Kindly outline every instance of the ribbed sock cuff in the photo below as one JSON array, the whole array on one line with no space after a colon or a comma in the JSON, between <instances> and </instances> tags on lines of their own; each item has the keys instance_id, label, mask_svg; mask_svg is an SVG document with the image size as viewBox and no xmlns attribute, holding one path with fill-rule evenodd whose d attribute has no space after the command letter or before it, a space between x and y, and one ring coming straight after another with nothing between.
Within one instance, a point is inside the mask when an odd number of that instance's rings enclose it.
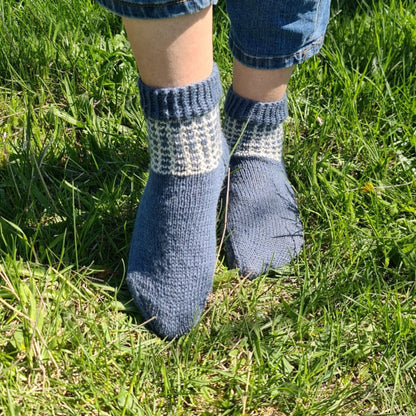
<instances>
[{"instance_id":1,"label":"ribbed sock cuff","mask_svg":"<svg viewBox=\"0 0 416 416\"><path fill-rule=\"evenodd\" d=\"M249 121L250 123L272 125L280 124L287 118L288 112L286 94L280 101L270 102L257 102L240 96L234 92L232 86L228 90L224 107L226 113L230 118L241 121Z\"/></svg>"},{"instance_id":2,"label":"ribbed sock cuff","mask_svg":"<svg viewBox=\"0 0 416 416\"><path fill-rule=\"evenodd\" d=\"M151 87L143 83L141 79L138 81L140 94L141 106L146 117L150 117L157 120L181 120L199 117L213 110L215 106L219 103L222 93L219 71L217 66L214 62L212 74L206 79L202 81L182 87L170 88L157 88Z\"/></svg>"}]
</instances>

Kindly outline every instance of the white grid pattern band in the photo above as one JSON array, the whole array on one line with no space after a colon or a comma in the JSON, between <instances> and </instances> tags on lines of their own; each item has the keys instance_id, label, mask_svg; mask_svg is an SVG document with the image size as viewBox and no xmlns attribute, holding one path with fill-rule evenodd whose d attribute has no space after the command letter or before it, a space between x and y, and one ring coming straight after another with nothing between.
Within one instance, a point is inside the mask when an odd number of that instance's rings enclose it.
<instances>
[{"instance_id":1,"label":"white grid pattern band","mask_svg":"<svg viewBox=\"0 0 416 416\"><path fill-rule=\"evenodd\" d=\"M222 135L220 123L219 111L218 107L200 117L176 121L172 120L166 121L160 120L156 120L150 117L146 119L149 136L150 165L153 171L160 174L182 176L187 176L207 173L213 170L217 167L222 156Z\"/></svg>"},{"instance_id":2,"label":"white grid pattern band","mask_svg":"<svg viewBox=\"0 0 416 416\"><path fill-rule=\"evenodd\" d=\"M282 124L266 125L259 125L251 123L245 123L235 119L227 118L224 124L223 129L224 133L233 156L240 157L255 157L272 159L280 162L282 159L283 135L283 128Z\"/></svg>"}]
</instances>

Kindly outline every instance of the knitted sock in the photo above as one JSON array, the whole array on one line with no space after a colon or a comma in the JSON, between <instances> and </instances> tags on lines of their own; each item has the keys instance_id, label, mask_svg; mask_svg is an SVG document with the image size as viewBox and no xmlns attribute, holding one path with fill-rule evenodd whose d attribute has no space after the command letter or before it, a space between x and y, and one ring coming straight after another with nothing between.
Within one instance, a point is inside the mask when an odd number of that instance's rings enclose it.
<instances>
[{"instance_id":1,"label":"knitted sock","mask_svg":"<svg viewBox=\"0 0 416 416\"><path fill-rule=\"evenodd\" d=\"M228 150L221 131L218 104L222 92L218 70L216 65L210 77L200 82L179 88L152 88L139 81L141 104L146 118L150 156L150 168L149 177L139 205L131 246L126 282L135 303L146 321L150 320L147 326L161 338L173 339L189 332L198 319L211 290L216 258L216 208L228 161Z\"/></svg>"},{"instance_id":2,"label":"knitted sock","mask_svg":"<svg viewBox=\"0 0 416 416\"><path fill-rule=\"evenodd\" d=\"M282 156L283 131L282 124L287 116L287 108L286 97L277 102L265 103L256 102L240 97L230 88L226 98L225 107L226 116L223 131L232 152L230 163L231 170L227 226L227 238L225 244L227 259L230 266L239 268L241 274L252 279L271 269L277 269L287 264L300 252L303 242L303 233L293 189L288 181Z\"/></svg>"}]
</instances>

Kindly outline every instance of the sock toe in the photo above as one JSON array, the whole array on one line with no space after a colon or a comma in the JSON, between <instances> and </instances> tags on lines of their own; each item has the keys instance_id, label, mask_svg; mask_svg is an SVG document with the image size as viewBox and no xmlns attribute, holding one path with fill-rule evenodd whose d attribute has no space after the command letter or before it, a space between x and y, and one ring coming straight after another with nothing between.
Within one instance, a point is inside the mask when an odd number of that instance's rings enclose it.
<instances>
[{"instance_id":1,"label":"sock toe","mask_svg":"<svg viewBox=\"0 0 416 416\"><path fill-rule=\"evenodd\" d=\"M161 338L171 340L185 335L190 332L197 322L204 308L206 299L210 290L210 279L208 275L206 281L207 282L206 289L197 294L200 296L186 297L179 289L171 288L163 294L156 290L157 286L148 284L150 280L135 272L130 272L127 278L127 284L136 305L141 313L143 320L146 324L147 328Z\"/></svg>"},{"instance_id":2,"label":"sock toe","mask_svg":"<svg viewBox=\"0 0 416 416\"><path fill-rule=\"evenodd\" d=\"M303 244L303 232L295 197L294 192L287 178L283 165L273 160L253 158L234 158L231 165L231 177L229 193L229 201L227 229L229 235L226 241L227 262L233 267L239 268L241 274L250 278L254 278L271 269L277 269L290 263L300 252Z\"/></svg>"}]
</instances>

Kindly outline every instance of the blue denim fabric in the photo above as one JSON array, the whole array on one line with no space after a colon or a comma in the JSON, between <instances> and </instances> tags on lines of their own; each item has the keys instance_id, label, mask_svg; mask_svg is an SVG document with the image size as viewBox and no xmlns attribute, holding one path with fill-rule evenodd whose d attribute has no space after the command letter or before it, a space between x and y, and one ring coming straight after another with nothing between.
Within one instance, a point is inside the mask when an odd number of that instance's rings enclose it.
<instances>
[{"instance_id":1,"label":"blue denim fabric","mask_svg":"<svg viewBox=\"0 0 416 416\"><path fill-rule=\"evenodd\" d=\"M182 15L195 13L208 7L213 4L216 4L218 0L97 0L97 2L111 11L123 17L147 19L155 19L175 17Z\"/></svg>"},{"instance_id":2,"label":"blue denim fabric","mask_svg":"<svg viewBox=\"0 0 416 416\"><path fill-rule=\"evenodd\" d=\"M234 57L246 66L262 69L279 69L301 63L318 52L321 47L329 18L330 0L226 0L227 8L231 23L229 44ZM215 3L219 0L96 0L111 11L124 17L149 19L174 17L181 15L195 13Z\"/></svg>"},{"instance_id":3,"label":"blue denim fabric","mask_svg":"<svg viewBox=\"0 0 416 416\"><path fill-rule=\"evenodd\" d=\"M321 47L329 18L330 0L227 0L227 9L231 22L231 29L229 43L234 57L246 66L262 69L279 69L301 63L318 52Z\"/></svg>"}]
</instances>

